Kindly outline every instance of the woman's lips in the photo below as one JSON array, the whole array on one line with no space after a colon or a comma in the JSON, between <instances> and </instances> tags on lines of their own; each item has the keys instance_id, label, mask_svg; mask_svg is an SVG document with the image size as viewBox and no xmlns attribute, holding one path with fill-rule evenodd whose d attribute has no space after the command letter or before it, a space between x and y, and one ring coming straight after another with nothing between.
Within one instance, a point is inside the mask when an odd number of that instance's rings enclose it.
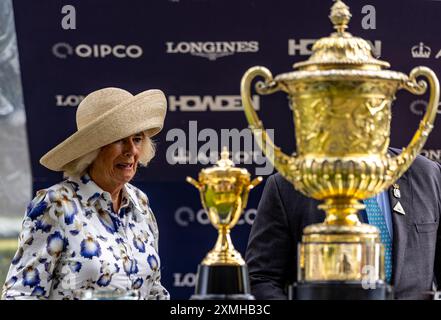
<instances>
[{"instance_id":1,"label":"woman's lips","mask_svg":"<svg viewBox=\"0 0 441 320\"><path fill-rule=\"evenodd\" d=\"M132 170L133 166L133 163L119 163L121 164L117 164L116 167L123 170Z\"/></svg>"}]
</instances>

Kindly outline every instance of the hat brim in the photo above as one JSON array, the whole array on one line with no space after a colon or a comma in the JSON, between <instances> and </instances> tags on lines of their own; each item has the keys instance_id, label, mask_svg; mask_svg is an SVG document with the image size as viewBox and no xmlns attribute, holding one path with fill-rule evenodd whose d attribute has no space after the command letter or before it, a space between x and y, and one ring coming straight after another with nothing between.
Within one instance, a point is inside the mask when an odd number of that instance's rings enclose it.
<instances>
[{"instance_id":1,"label":"hat brim","mask_svg":"<svg viewBox=\"0 0 441 320\"><path fill-rule=\"evenodd\" d=\"M47 168L54 171L63 171L64 166L74 160L88 153L114 142L140 132L147 131L148 136L152 137L162 130L167 108L167 103L165 95L161 90L154 89L145 91L121 103L103 114L73 134L54 148L48 152L40 159L40 163Z\"/></svg>"}]
</instances>

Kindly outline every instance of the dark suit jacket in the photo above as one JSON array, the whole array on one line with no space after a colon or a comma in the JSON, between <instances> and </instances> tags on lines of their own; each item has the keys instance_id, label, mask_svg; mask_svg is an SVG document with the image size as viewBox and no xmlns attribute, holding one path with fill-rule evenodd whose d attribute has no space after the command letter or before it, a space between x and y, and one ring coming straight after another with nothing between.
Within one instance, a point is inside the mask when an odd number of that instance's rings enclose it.
<instances>
[{"instance_id":1,"label":"dark suit jacket","mask_svg":"<svg viewBox=\"0 0 441 320\"><path fill-rule=\"evenodd\" d=\"M389 189L389 195L393 225L393 266L392 283L396 299L421 299L425 297L423 293L433 289L433 284L437 280L441 286L441 228L438 228L441 209L441 165L418 155L410 169L396 182L400 186L401 198L397 199ZM324 222L325 213L317 208L319 201L308 198L296 191L292 185L279 174L268 177L257 211L257 215L252 227L246 253L246 260L249 270L252 294L258 299L287 299L286 287L296 281L297 271L297 245L301 240L303 228L311 224ZM399 200L405 211L405 216L393 210Z\"/></svg>"}]
</instances>

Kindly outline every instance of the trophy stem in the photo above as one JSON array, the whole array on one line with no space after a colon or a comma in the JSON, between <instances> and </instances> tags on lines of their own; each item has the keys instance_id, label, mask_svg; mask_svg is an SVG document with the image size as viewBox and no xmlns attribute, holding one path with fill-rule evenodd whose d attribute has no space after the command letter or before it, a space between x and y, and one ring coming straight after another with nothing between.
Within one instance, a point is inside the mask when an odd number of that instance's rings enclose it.
<instances>
[{"instance_id":1,"label":"trophy stem","mask_svg":"<svg viewBox=\"0 0 441 320\"><path fill-rule=\"evenodd\" d=\"M360 225L361 223L358 218L357 212L360 210L365 208L365 205L361 203L355 198L346 198L342 197L340 198L330 198L325 200L325 203L319 205L319 209L323 209L326 213L326 218L324 222L325 225L346 226L351 226Z\"/></svg>"},{"instance_id":2,"label":"trophy stem","mask_svg":"<svg viewBox=\"0 0 441 320\"><path fill-rule=\"evenodd\" d=\"M214 249L210 251L202 262L203 265L245 265L245 262L241 256L241 254L235 249L230 236L230 229L226 227L220 227L218 230L218 237Z\"/></svg>"}]
</instances>

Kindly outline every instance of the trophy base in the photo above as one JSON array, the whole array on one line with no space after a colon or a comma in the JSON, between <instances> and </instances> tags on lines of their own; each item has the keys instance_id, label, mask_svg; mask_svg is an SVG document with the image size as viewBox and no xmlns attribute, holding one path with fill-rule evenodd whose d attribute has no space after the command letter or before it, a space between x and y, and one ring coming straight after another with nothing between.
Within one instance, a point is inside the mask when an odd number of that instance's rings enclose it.
<instances>
[{"instance_id":1,"label":"trophy base","mask_svg":"<svg viewBox=\"0 0 441 320\"><path fill-rule=\"evenodd\" d=\"M248 270L246 265L239 266L231 265L214 265L210 266L204 265L198 265L197 280L195 291L195 294L191 296L190 300L254 300L254 297L250 293L250 288L248 274Z\"/></svg>"},{"instance_id":2,"label":"trophy base","mask_svg":"<svg viewBox=\"0 0 441 320\"><path fill-rule=\"evenodd\" d=\"M363 288L362 282L356 281L320 281L316 282L299 282L289 287L289 299L292 300L389 300L393 299L392 287L382 281L378 281L372 288L367 289Z\"/></svg>"}]
</instances>

